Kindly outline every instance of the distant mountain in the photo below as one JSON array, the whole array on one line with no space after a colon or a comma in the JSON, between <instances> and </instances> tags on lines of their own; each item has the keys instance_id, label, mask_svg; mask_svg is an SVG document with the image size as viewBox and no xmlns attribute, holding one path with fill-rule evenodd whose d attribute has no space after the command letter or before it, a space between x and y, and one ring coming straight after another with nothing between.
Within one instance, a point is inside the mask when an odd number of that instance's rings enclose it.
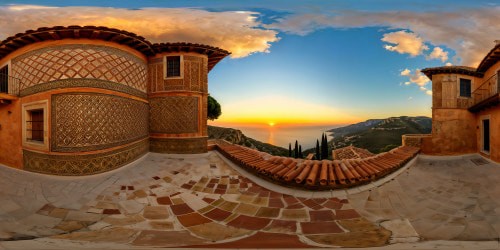
<instances>
[{"instance_id":1,"label":"distant mountain","mask_svg":"<svg viewBox=\"0 0 500 250\"><path fill-rule=\"evenodd\" d=\"M367 149L373 153L377 153L384 152L401 145L401 136L405 134L426 134L431 133L432 125L432 118L422 116L414 117L402 116L400 117L392 117L385 119L371 119L367 121L329 130L335 138L329 142L336 148L338 148L353 145L357 147Z\"/></svg>"},{"instance_id":2,"label":"distant mountain","mask_svg":"<svg viewBox=\"0 0 500 250\"><path fill-rule=\"evenodd\" d=\"M229 128L220 127L212 126L208 126L208 133L209 139L223 139L234 144L242 145L247 147L256 149L263 152L266 152L272 155L283 156L288 156L288 149L261 142L252 138L245 136L240 130Z\"/></svg>"}]
</instances>

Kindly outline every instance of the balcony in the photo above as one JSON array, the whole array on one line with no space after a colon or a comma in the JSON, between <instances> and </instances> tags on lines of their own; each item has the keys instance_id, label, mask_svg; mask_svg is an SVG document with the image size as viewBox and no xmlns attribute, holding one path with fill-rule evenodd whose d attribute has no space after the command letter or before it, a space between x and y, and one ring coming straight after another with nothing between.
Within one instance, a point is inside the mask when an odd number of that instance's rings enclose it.
<instances>
[{"instance_id":1,"label":"balcony","mask_svg":"<svg viewBox=\"0 0 500 250\"><path fill-rule=\"evenodd\" d=\"M477 89L473 91L472 95L473 99L473 103L469 106L468 110L472 112L478 112L492 106L494 106L500 103L499 93L500 93L499 88L500 86L499 81L498 74L495 74L482 83Z\"/></svg>"},{"instance_id":2,"label":"balcony","mask_svg":"<svg viewBox=\"0 0 500 250\"><path fill-rule=\"evenodd\" d=\"M0 104L10 104L12 100L16 100L19 95L20 91L20 80L11 76L4 74L0 74Z\"/></svg>"}]
</instances>

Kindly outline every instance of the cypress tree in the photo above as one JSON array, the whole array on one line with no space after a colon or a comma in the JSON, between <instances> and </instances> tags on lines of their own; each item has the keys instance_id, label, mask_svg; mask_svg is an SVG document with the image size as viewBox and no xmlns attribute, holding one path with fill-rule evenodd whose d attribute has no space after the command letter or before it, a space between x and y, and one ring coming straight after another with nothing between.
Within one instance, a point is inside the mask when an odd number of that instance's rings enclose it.
<instances>
[{"instance_id":1,"label":"cypress tree","mask_svg":"<svg viewBox=\"0 0 500 250\"><path fill-rule=\"evenodd\" d=\"M316 152L315 156L317 160L323 160L321 159L320 150L319 141L317 138L316 147Z\"/></svg>"},{"instance_id":2,"label":"cypress tree","mask_svg":"<svg viewBox=\"0 0 500 250\"><path fill-rule=\"evenodd\" d=\"M289 143L288 156L291 157L292 157L292 152L291 143Z\"/></svg>"},{"instance_id":3,"label":"cypress tree","mask_svg":"<svg viewBox=\"0 0 500 250\"><path fill-rule=\"evenodd\" d=\"M327 159L328 157L328 151L327 138L325 134L322 135L321 150L321 158L323 159Z\"/></svg>"},{"instance_id":4,"label":"cypress tree","mask_svg":"<svg viewBox=\"0 0 500 250\"><path fill-rule=\"evenodd\" d=\"M301 145L299 145L299 158L303 158L303 155Z\"/></svg>"},{"instance_id":5,"label":"cypress tree","mask_svg":"<svg viewBox=\"0 0 500 250\"><path fill-rule=\"evenodd\" d=\"M294 157L297 158L299 157L299 152L297 139L295 142L294 153Z\"/></svg>"}]
</instances>

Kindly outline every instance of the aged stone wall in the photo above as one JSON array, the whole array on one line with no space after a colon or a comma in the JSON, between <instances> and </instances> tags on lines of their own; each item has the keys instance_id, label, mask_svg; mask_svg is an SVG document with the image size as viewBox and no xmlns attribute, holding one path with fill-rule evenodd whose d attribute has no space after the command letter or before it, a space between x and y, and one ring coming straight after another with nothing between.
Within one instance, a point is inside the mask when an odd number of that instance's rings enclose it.
<instances>
[{"instance_id":1,"label":"aged stone wall","mask_svg":"<svg viewBox=\"0 0 500 250\"><path fill-rule=\"evenodd\" d=\"M72 79L95 79L100 80L106 83L118 83L144 93L147 91L147 67L145 62L136 56L122 50L105 46L82 44L76 45L64 45L47 47L31 51L14 58L11 63L13 77L20 78L22 95L35 93L31 88L39 84L44 84L44 87L38 87L38 91L58 87L59 83L55 85L50 83L57 80ZM105 83L102 87L106 87Z\"/></svg>"},{"instance_id":2,"label":"aged stone wall","mask_svg":"<svg viewBox=\"0 0 500 250\"><path fill-rule=\"evenodd\" d=\"M66 152L93 151L126 144L149 136L148 118L149 114L149 108L147 103L127 98L112 95L92 93L65 93L61 94L52 95L51 108L52 115L51 138L51 151Z\"/></svg>"},{"instance_id":3,"label":"aged stone wall","mask_svg":"<svg viewBox=\"0 0 500 250\"><path fill-rule=\"evenodd\" d=\"M402 145L404 146L421 147L423 142L423 139L432 136L431 134L410 134L406 135L403 135L402 138Z\"/></svg>"},{"instance_id":4,"label":"aged stone wall","mask_svg":"<svg viewBox=\"0 0 500 250\"><path fill-rule=\"evenodd\" d=\"M93 154L87 154L83 155L75 154L68 154L60 155L39 153L34 151L27 150L23 150L24 162L24 169L30 171L48 174L77 176L95 174L105 172L122 166L133 161L148 152L149 146L149 142L147 138L138 142L119 149Z\"/></svg>"},{"instance_id":5,"label":"aged stone wall","mask_svg":"<svg viewBox=\"0 0 500 250\"><path fill-rule=\"evenodd\" d=\"M198 116L199 98L195 96L166 96L164 97L150 98L150 129L151 133L181 134L186 133L198 133L198 124L199 118Z\"/></svg>"},{"instance_id":6,"label":"aged stone wall","mask_svg":"<svg viewBox=\"0 0 500 250\"><path fill-rule=\"evenodd\" d=\"M149 76L150 92L156 92L169 91L182 90L187 91L208 92L208 60L206 57L189 55L183 55L184 67L183 78L179 79L164 79L164 66L163 57L150 60L149 65Z\"/></svg>"}]
</instances>

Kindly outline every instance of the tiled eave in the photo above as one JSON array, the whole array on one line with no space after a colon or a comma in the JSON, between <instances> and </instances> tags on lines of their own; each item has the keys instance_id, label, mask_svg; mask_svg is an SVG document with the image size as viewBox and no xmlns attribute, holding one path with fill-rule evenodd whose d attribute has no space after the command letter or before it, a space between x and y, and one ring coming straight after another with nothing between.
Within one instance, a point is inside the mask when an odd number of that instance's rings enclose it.
<instances>
[{"instance_id":1,"label":"tiled eave","mask_svg":"<svg viewBox=\"0 0 500 250\"><path fill-rule=\"evenodd\" d=\"M221 60L231 53L227 51L219 48L201 44L179 42L177 43L159 43L153 44L156 53L169 52L194 52L200 54L204 54L208 56L208 69L209 71Z\"/></svg>"},{"instance_id":2,"label":"tiled eave","mask_svg":"<svg viewBox=\"0 0 500 250\"><path fill-rule=\"evenodd\" d=\"M0 59L21 48L34 43L46 41L51 41L67 39L92 39L112 42L127 46L136 50L148 57L153 56L157 53L166 52L193 52L208 55L208 69L209 71L221 60L230 54L228 51L207 45L188 43L167 43L153 44L143 37L127 31L100 26L56 26L54 27L43 27L36 30L29 30L23 33L19 33L0 42Z\"/></svg>"},{"instance_id":3,"label":"tiled eave","mask_svg":"<svg viewBox=\"0 0 500 250\"><path fill-rule=\"evenodd\" d=\"M478 72L485 72L492 66L496 63L497 63L500 58L500 43L499 43L489 52L479 65L477 69Z\"/></svg>"},{"instance_id":4,"label":"tiled eave","mask_svg":"<svg viewBox=\"0 0 500 250\"><path fill-rule=\"evenodd\" d=\"M474 68L462 66L443 66L441 67L426 68L421 71L421 72L425 74L429 79L432 79L432 75L439 74L459 74L472 76L479 77L483 77L483 73L478 71Z\"/></svg>"}]
</instances>

